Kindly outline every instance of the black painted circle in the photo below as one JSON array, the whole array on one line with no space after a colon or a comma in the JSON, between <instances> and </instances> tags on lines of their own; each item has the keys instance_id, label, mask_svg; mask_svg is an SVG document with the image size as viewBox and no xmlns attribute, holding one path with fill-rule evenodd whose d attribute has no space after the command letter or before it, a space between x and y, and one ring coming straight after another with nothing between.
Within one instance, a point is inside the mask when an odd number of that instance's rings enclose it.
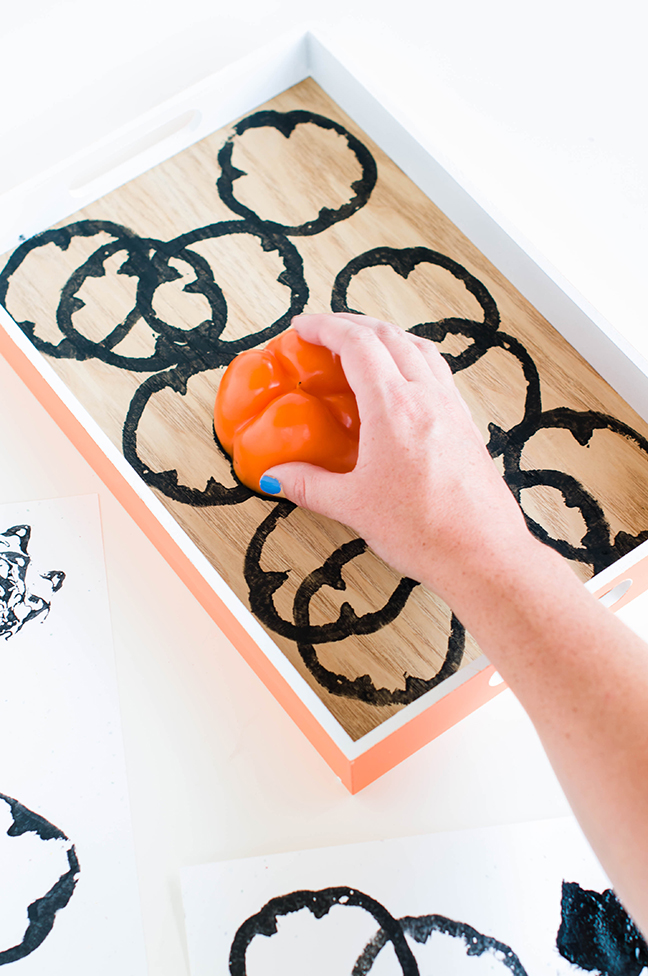
<instances>
[{"instance_id":1,"label":"black painted circle","mask_svg":"<svg viewBox=\"0 0 648 976\"><path fill-rule=\"evenodd\" d=\"M275 632L297 642L325 643L338 641L354 634L374 633L393 621L403 608L411 592L417 584L414 580L402 578L385 605L377 611L358 617L347 603L342 606L338 619L322 625L311 625L307 622L292 622L281 617L274 606L273 595L288 578L288 572L266 571L260 568L264 545L281 518L287 518L296 507L293 503L282 501L274 504L272 509L257 529L246 551L244 566L244 575L248 587L251 610L263 624ZM337 548L321 567L305 577L300 586L301 593L314 592L323 585L330 585L337 589L343 589L345 584L339 574L340 566L367 550L364 540L357 538Z\"/></svg>"},{"instance_id":2,"label":"black painted circle","mask_svg":"<svg viewBox=\"0 0 648 976\"><path fill-rule=\"evenodd\" d=\"M515 976L529 976L515 952L507 945L492 937L479 932L470 925L439 915L428 915L416 917L406 916L398 920L404 934L410 935L417 944L425 944L433 932L438 932L460 940L464 943L467 956L479 957L489 952L495 954L498 962L502 963ZM381 930L367 945L355 963L351 976L366 976L371 971L376 958L389 941L385 932Z\"/></svg>"},{"instance_id":3,"label":"black painted circle","mask_svg":"<svg viewBox=\"0 0 648 976\"><path fill-rule=\"evenodd\" d=\"M169 242L157 242L157 250L151 259L156 275L149 278L140 278L137 295L137 305L150 327L178 345L198 345L202 342L217 339L227 322L227 306L222 290L214 280L212 269L208 261L198 253L186 247L172 248ZM184 286L183 291L201 294L206 298L210 306L211 318L192 329L186 329L171 325L159 317L153 310L153 297L158 287L181 277L179 272L169 266L169 261L172 257L190 265L196 276L196 280Z\"/></svg>"},{"instance_id":4,"label":"black painted circle","mask_svg":"<svg viewBox=\"0 0 648 976\"><path fill-rule=\"evenodd\" d=\"M330 693L337 696L361 701L378 707L410 704L458 671L461 664L465 647L465 629L453 613L446 655L440 669L428 679L410 675L405 676L405 689L377 688L368 673L352 679L345 675L330 671L321 664L315 646L309 643L298 642L298 650L305 665L317 682ZM358 630L353 633L364 633L364 630Z\"/></svg>"},{"instance_id":5,"label":"black painted circle","mask_svg":"<svg viewBox=\"0 0 648 976\"><path fill-rule=\"evenodd\" d=\"M480 343L476 342L457 356L443 354L453 371L464 368L476 361L485 350L484 342L488 334L499 329L500 319L499 312L494 299L484 285L460 264L442 253L423 246L400 249L382 246L367 251L352 259L338 274L335 280L331 297L331 308L333 312L359 313L348 305L348 290L352 280L360 271L373 267L388 266L405 279L421 263L431 264L442 268L464 284L465 288L478 302L485 314L482 322L456 317L425 323L412 327L408 331L441 342L449 332L454 334L462 333L461 325L486 327Z\"/></svg>"},{"instance_id":6,"label":"black painted circle","mask_svg":"<svg viewBox=\"0 0 648 976\"><path fill-rule=\"evenodd\" d=\"M230 949L229 964L229 976L247 976L246 956L248 947L256 936L272 937L277 931L277 919L306 908L317 918L323 918L335 905L362 908L374 918L380 931L385 933L385 941L392 944L403 976L419 976L419 970L414 956L406 940L399 922L378 901L352 888L339 886L318 890L301 890L271 899L259 912L245 920L236 932Z\"/></svg>"},{"instance_id":7,"label":"black painted circle","mask_svg":"<svg viewBox=\"0 0 648 976\"><path fill-rule=\"evenodd\" d=\"M141 313L150 326L175 344L178 351L175 361L190 364L197 368L214 368L227 365L239 353L265 342L288 328L293 317L302 311L310 295L303 275L303 263L298 251L285 236L246 221L232 220L209 225L188 232L168 242L158 242L154 261L157 275L155 279L141 279L137 302ZM284 267L277 280L290 289L290 302L285 312L261 330L234 340L222 340L220 336L226 326L227 312L222 292L214 281L212 269L207 261L191 249L191 245L210 239L239 235L250 235L258 239L264 252L276 251L283 262ZM198 279L189 286L192 290L206 295L212 308L213 319L191 330L184 330L171 327L157 316L152 307L155 290L164 280L170 280L178 274L167 264L174 257L192 264Z\"/></svg>"},{"instance_id":8,"label":"black painted circle","mask_svg":"<svg viewBox=\"0 0 648 976\"><path fill-rule=\"evenodd\" d=\"M501 348L519 361L527 386L525 397L523 422L539 417L541 412L541 398L540 381L536 366L525 348L517 339L498 330L494 331L485 324L461 319L448 319L440 323L425 323L414 326L406 331L418 336L435 341L442 341L447 333L463 335L474 340L473 344L457 356L442 354L449 364L453 374L469 368L491 349ZM492 457L496 457L503 451L499 435L505 433L492 423L489 427L491 435L488 447ZM439 326L444 334L439 336Z\"/></svg>"},{"instance_id":9,"label":"black painted circle","mask_svg":"<svg viewBox=\"0 0 648 976\"><path fill-rule=\"evenodd\" d=\"M26 927L20 942L15 945L0 947L0 966L13 963L28 956L42 944L52 931L59 911L65 908L74 894L80 871L80 866L75 847L60 829L40 815L28 809L15 799L0 792L0 800L9 806L12 818L12 823L7 832L7 836L19 838L26 833L33 833L46 843L52 840L68 841L66 852L68 869L42 896L25 907Z\"/></svg>"},{"instance_id":10,"label":"black painted circle","mask_svg":"<svg viewBox=\"0 0 648 976\"><path fill-rule=\"evenodd\" d=\"M165 389L169 389L180 395L186 395L188 381L200 371L181 366L151 376L142 383L132 397L124 424L122 435L122 449L125 458L148 485L160 491L169 498L195 507L218 506L237 504L253 496L253 492L238 481L234 487L224 486L212 477L203 490L180 484L178 480L178 472L174 469L158 472L153 471L139 456L137 448L138 427L147 405L154 395Z\"/></svg>"},{"instance_id":11,"label":"black painted circle","mask_svg":"<svg viewBox=\"0 0 648 976\"><path fill-rule=\"evenodd\" d=\"M377 169L375 161L367 147L339 123L320 115L304 110L297 110L289 112L265 111L258 112L242 120L235 126L234 135L228 139L219 152L218 161L222 171L217 183L218 192L222 200L232 211L249 220L261 224L265 227L290 236L309 236L319 233L339 221L347 219L367 203L377 181ZM352 199L335 210L323 207L316 218L298 225L287 225L263 219L236 199L233 187L235 180L245 174L232 164L232 154L235 137L253 128L271 127L278 129L287 139L297 126L303 124L311 124L321 128L334 131L345 138L348 146L361 164L362 176L351 184Z\"/></svg>"},{"instance_id":12,"label":"black painted circle","mask_svg":"<svg viewBox=\"0 0 648 976\"><path fill-rule=\"evenodd\" d=\"M74 354L67 358L84 359L95 358L115 367L135 371L156 371L175 364L178 358L178 351L174 343L164 336L156 338L154 354L143 357L125 356L114 352L113 347L123 340L142 315L137 302L124 321L117 326L101 341L91 340L79 332L73 324L73 314L85 304L76 295L88 278L105 276L105 262L114 254L125 250L128 254L128 260L123 264L118 273L136 276L141 281L157 281L157 273L150 257L151 250L158 247L161 242L137 237L118 238L100 247L78 268L71 275L63 288L57 311L57 323L60 331L64 333Z\"/></svg>"},{"instance_id":13,"label":"black painted circle","mask_svg":"<svg viewBox=\"0 0 648 976\"><path fill-rule=\"evenodd\" d=\"M499 448L504 460L504 478L518 501L522 490L544 484L560 491L567 506L579 510L587 528L580 547L573 546L565 540L554 539L541 525L525 515L530 530L541 540L567 558L591 565L595 575L648 538L648 529L635 536L621 531L612 541L610 526L598 501L572 476L557 470L521 469L522 451L527 443L540 429L566 428L580 445L586 446L596 430L608 430L633 442L648 456L648 441L634 429L613 417L596 411L577 411L563 406L527 418L508 432L499 432Z\"/></svg>"},{"instance_id":14,"label":"black painted circle","mask_svg":"<svg viewBox=\"0 0 648 976\"><path fill-rule=\"evenodd\" d=\"M101 233L106 233L123 242L121 249L138 248L140 239L135 233L124 226L110 221L96 220L84 220L36 235L18 247L13 253L0 275L0 303L5 304L8 290L12 276L32 251L52 243L65 252L75 237L91 237ZM84 348L79 348L68 334L57 344L50 343L36 335L36 323L23 321L17 324L38 350L55 358L84 359L90 358L93 354L88 351L90 341L81 336ZM126 334L139 316L137 314L129 324L122 324L121 328L125 330L121 337ZM83 264L90 263L97 253L103 251L101 246ZM119 341L114 330L111 334L113 346ZM78 274L77 268L71 276Z\"/></svg>"}]
</instances>

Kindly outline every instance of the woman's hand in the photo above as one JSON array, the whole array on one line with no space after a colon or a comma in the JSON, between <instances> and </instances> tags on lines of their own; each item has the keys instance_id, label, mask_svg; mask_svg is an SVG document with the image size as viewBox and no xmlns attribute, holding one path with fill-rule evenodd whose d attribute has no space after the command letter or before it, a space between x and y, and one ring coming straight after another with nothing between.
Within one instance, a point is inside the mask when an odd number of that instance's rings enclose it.
<instances>
[{"instance_id":1,"label":"woman's hand","mask_svg":"<svg viewBox=\"0 0 648 976\"><path fill-rule=\"evenodd\" d=\"M279 480L283 495L301 506L342 521L359 533L384 560L403 574L425 582L452 604L458 578L495 564L503 547L534 545L518 505L491 460L481 436L455 386L449 367L431 341L416 337L398 327L366 316L342 313L297 316L292 325L306 341L326 346L340 356L346 377L357 398L361 423L358 461L353 471L339 475L307 464L293 463L274 467L265 473Z\"/></svg>"},{"instance_id":2,"label":"woman's hand","mask_svg":"<svg viewBox=\"0 0 648 976\"><path fill-rule=\"evenodd\" d=\"M305 340L325 345L340 355L347 379L356 396L361 420L358 463L350 473L336 474L303 464L280 465L268 472L280 481L286 498L349 524L394 568L429 585L448 602L528 710L584 830L636 922L648 932L648 647L587 592L564 560L529 534L519 507L497 471L435 345L381 321L345 313L299 316L293 324Z\"/></svg>"}]
</instances>

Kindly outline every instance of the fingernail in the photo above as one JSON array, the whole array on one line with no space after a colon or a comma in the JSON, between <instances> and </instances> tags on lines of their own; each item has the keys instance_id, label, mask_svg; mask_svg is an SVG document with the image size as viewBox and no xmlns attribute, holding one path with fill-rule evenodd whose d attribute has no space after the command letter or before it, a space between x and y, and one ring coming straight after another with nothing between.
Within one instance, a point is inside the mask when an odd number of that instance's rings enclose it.
<instances>
[{"instance_id":1,"label":"fingernail","mask_svg":"<svg viewBox=\"0 0 648 976\"><path fill-rule=\"evenodd\" d=\"M278 494L281 490L281 484L275 477L264 474L260 479L259 485L261 490L262 491L268 494Z\"/></svg>"}]
</instances>

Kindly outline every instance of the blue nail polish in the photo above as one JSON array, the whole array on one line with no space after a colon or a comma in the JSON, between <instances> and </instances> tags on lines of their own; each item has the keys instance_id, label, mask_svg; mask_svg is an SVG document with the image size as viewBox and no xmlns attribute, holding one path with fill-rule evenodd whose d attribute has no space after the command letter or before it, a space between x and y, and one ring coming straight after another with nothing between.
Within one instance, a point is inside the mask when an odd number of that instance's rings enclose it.
<instances>
[{"instance_id":1,"label":"blue nail polish","mask_svg":"<svg viewBox=\"0 0 648 976\"><path fill-rule=\"evenodd\" d=\"M261 491L273 495L279 493L281 490L281 485L279 481L272 476L266 475L264 473L259 482Z\"/></svg>"}]
</instances>

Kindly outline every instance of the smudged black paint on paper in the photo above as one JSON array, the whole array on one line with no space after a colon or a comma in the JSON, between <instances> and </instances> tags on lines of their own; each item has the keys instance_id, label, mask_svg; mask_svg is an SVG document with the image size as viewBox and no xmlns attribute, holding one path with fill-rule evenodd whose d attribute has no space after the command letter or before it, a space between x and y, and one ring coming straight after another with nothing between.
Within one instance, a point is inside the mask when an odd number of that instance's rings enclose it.
<instances>
[{"instance_id":1,"label":"smudged black paint on paper","mask_svg":"<svg viewBox=\"0 0 648 976\"><path fill-rule=\"evenodd\" d=\"M558 950L565 959L582 970L606 976L639 976L648 965L648 945L612 890L608 889L601 893L581 888L578 883L564 881L562 887L561 912L561 923L556 942Z\"/></svg>"},{"instance_id":2,"label":"smudged black paint on paper","mask_svg":"<svg viewBox=\"0 0 648 976\"><path fill-rule=\"evenodd\" d=\"M40 946L50 933L54 925L57 913L68 904L73 894L77 883L80 867L74 845L70 845L67 851L68 869L44 895L33 902L26 909L28 924L20 944L0 950L0 965L6 965L17 961L29 955ZM58 828L14 799L1 793L0 799L9 805L13 821L7 833L11 837L17 837L31 831L45 841L53 839L68 841L66 835Z\"/></svg>"},{"instance_id":3,"label":"smudged black paint on paper","mask_svg":"<svg viewBox=\"0 0 648 976\"><path fill-rule=\"evenodd\" d=\"M13 822L7 832L8 836L15 837L20 836L26 833L33 832L43 840L57 839L68 840L63 832L44 818L23 806L20 802L4 794L0 794L0 800L4 801L10 808Z\"/></svg>"},{"instance_id":4,"label":"smudged black paint on paper","mask_svg":"<svg viewBox=\"0 0 648 976\"><path fill-rule=\"evenodd\" d=\"M27 551L31 537L31 526L24 524L10 527L0 535L0 637L8 639L16 634L28 623L44 614L48 614L51 608L51 601L40 595L29 590L27 586L27 574L31 565L31 557ZM39 575L41 579L46 580L53 594L60 589L65 579L65 573L60 570L52 570Z\"/></svg>"}]
</instances>

